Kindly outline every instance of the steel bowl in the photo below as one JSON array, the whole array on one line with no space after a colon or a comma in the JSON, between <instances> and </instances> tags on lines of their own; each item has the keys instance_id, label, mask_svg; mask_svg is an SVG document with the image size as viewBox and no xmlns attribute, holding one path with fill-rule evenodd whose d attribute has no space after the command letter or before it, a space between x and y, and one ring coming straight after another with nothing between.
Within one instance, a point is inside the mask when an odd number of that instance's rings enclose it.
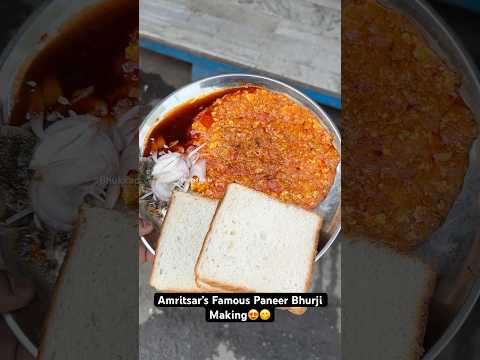
<instances>
[{"instance_id":1,"label":"steel bowl","mask_svg":"<svg viewBox=\"0 0 480 360\"><path fill-rule=\"evenodd\" d=\"M480 206L477 200L472 202L464 208L466 222L454 237L458 245L457 251L453 253L446 252L441 255L444 265L440 271L437 287L431 304L426 336L424 360L432 360L436 358L453 338L466 319L480 295L480 264L478 260L480 256L480 230L478 225L480 217ZM460 92L462 97L471 109L480 128L480 85L478 69L457 37L434 10L422 0L380 0L380 4L399 12L415 23L433 50L455 71L461 75L462 81ZM473 193L468 188L477 187L474 183L480 155L480 139L476 139L470 154L470 165L465 180L468 184L463 189L457 200L465 201L467 192L470 191L469 195L479 199L480 193ZM456 215L451 211L444 226L454 219ZM431 250L428 244L423 250L423 256ZM432 256L434 261L439 260Z\"/></svg>"},{"instance_id":2,"label":"steel bowl","mask_svg":"<svg viewBox=\"0 0 480 360\"><path fill-rule=\"evenodd\" d=\"M54 41L64 26L68 24L84 11L91 7L102 4L106 0L82 0L78 1L64 0L50 0L39 6L23 24L2 52L0 56L0 126L7 123L17 91L18 83L31 62L50 42ZM38 318L38 308L34 305L10 314L3 314L3 318L19 342L34 358L38 353L36 341L34 341L30 327L27 323L28 318Z\"/></svg>"},{"instance_id":3,"label":"steel bowl","mask_svg":"<svg viewBox=\"0 0 480 360\"><path fill-rule=\"evenodd\" d=\"M333 137L336 150L341 154L341 139L340 134L335 124L320 106L298 90L282 82L262 76L243 74L225 74L204 79L190 84L177 90L158 104L144 119L140 127L139 136L140 154L144 154L144 148L152 129L164 120L166 115L178 106L192 100L222 89L233 88L248 84L258 85L275 92L283 93L301 105L309 109L316 117L320 123ZM317 262L334 242L340 232L341 184L341 166L339 163L333 184L327 196L315 210L325 219L320 237L320 247L315 259ZM142 239L149 252L155 253L146 240Z\"/></svg>"},{"instance_id":4,"label":"steel bowl","mask_svg":"<svg viewBox=\"0 0 480 360\"><path fill-rule=\"evenodd\" d=\"M10 41L0 56L0 95L2 109L1 114L1 119L6 122L9 116L16 93L18 81L26 70L31 61L52 41L57 37L63 26L67 24L79 14L87 8L103 3L106 0L83 0L79 1L63 0L51 0L44 3L25 21L16 34ZM44 41L40 39L47 39Z\"/></svg>"}]
</instances>

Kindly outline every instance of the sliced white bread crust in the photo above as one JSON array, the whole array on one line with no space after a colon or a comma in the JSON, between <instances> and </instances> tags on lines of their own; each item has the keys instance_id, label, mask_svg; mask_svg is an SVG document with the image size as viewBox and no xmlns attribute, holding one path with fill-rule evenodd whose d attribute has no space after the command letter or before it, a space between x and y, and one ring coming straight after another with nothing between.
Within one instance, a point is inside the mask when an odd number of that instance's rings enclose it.
<instances>
[{"instance_id":1,"label":"sliced white bread crust","mask_svg":"<svg viewBox=\"0 0 480 360\"><path fill-rule=\"evenodd\" d=\"M201 281L197 277L197 285L202 288L209 292L232 293L240 293L255 292L252 290L248 290L240 288L230 287L225 287L220 283L211 282L211 284L205 283ZM306 307L279 307L280 310L286 310L296 315L303 315L306 311ZM215 286L211 285L215 283Z\"/></svg>"},{"instance_id":2,"label":"sliced white bread crust","mask_svg":"<svg viewBox=\"0 0 480 360\"><path fill-rule=\"evenodd\" d=\"M43 360L61 359L70 360L91 358L108 359L133 359L139 354L135 344L134 330L138 325L137 301L138 261L135 255L138 245L137 214L133 212L127 215L114 210L99 208L84 208L81 212L79 222L77 226L59 276L48 315L41 338L38 359ZM127 338L127 341L117 341L121 338Z\"/></svg>"},{"instance_id":3,"label":"sliced white bread crust","mask_svg":"<svg viewBox=\"0 0 480 360\"><path fill-rule=\"evenodd\" d=\"M237 184L230 184L224 198L218 207L203 245L195 270L197 283L210 285L215 288L236 292L308 292L311 286L314 262L322 221L321 217L316 214L289 204L285 204L262 193ZM303 307L292 311L296 313L304 313Z\"/></svg>"},{"instance_id":4,"label":"sliced white bread crust","mask_svg":"<svg viewBox=\"0 0 480 360\"><path fill-rule=\"evenodd\" d=\"M346 358L354 358L360 360L382 360L386 359L405 360L419 360L423 353L423 342L427 320L429 304L435 288L436 274L431 267L416 257L398 252L386 246L358 237L351 237L342 241L342 278L345 285L342 290L342 347Z\"/></svg>"},{"instance_id":5,"label":"sliced white bread crust","mask_svg":"<svg viewBox=\"0 0 480 360\"><path fill-rule=\"evenodd\" d=\"M196 285L194 270L203 242L218 204L218 201L209 199L188 193L175 191L172 196L166 216L161 228L154 264L150 279L151 286L160 291L169 292L205 292L216 290L209 287L200 287Z\"/></svg>"}]
</instances>

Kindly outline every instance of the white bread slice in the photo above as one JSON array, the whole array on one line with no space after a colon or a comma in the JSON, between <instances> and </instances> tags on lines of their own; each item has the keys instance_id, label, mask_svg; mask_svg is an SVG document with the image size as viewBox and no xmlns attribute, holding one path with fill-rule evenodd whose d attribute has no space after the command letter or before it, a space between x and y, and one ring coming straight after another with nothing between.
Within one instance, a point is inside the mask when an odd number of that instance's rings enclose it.
<instances>
[{"instance_id":1,"label":"white bread slice","mask_svg":"<svg viewBox=\"0 0 480 360\"><path fill-rule=\"evenodd\" d=\"M346 359L367 360L382 360L386 359L405 360L419 360L423 352L422 347L430 299L433 293L436 275L430 267L415 257L399 253L382 245L358 238L342 240L342 302L342 351Z\"/></svg>"},{"instance_id":2,"label":"white bread slice","mask_svg":"<svg viewBox=\"0 0 480 360\"><path fill-rule=\"evenodd\" d=\"M151 286L160 291L177 292L194 292L214 290L207 286L200 287L195 283L194 268L205 237L218 204L217 200L212 200L188 193L175 191L172 196L166 216L161 229L153 268L150 279Z\"/></svg>"},{"instance_id":3,"label":"white bread slice","mask_svg":"<svg viewBox=\"0 0 480 360\"><path fill-rule=\"evenodd\" d=\"M308 292L310 288L315 256L322 219L316 214L289 204L285 204L262 193L237 184L231 184L218 208L206 238L196 266L197 283L205 283L223 290L253 292ZM303 313L305 309L296 309L296 313Z\"/></svg>"},{"instance_id":4,"label":"white bread slice","mask_svg":"<svg viewBox=\"0 0 480 360\"><path fill-rule=\"evenodd\" d=\"M39 360L50 360L57 359L72 360L92 358L99 359L135 359L138 355L138 348L136 344L136 332L138 328L138 238L137 213L132 211L128 216L117 211L98 208L85 208L81 210L80 222L73 237L59 276L40 344Z\"/></svg>"}]
</instances>

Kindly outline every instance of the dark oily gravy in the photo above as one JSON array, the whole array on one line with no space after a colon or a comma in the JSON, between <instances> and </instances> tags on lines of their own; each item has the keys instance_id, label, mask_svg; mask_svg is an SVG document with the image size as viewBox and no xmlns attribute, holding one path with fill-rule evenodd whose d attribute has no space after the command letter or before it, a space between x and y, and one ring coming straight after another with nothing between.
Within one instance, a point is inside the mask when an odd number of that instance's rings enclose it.
<instances>
[{"instance_id":1,"label":"dark oily gravy","mask_svg":"<svg viewBox=\"0 0 480 360\"><path fill-rule=\"evenodd\" d=\"M9 124L14 125L20 125L26 122L31 103L32 89L26 82L35 82L40 86L47 78L54 78L61 84L64 98L70 99L73 91L90 86L95 86L95 93L108 100L110 94L114 93L118 81L122 80L115 76L118 59L124 58L124 52L130 40L130 35L138 29L138 2L133 0L106 0L99 4L91 6L72 18L52 40L47 38L45 34L38 34L38 42L47 42L46 46L25 65L17 76L14 98ZM38 279L36 291L38 295L33 303L15 313L15 319L26 333L28 337L38 343L41 334L42 324L46 316L51 290L50 285L52 272L44 273L35 265L31 270L33 277Z\"/></svg>"},{"instance_id":2,"label":"dark oily gravy","mask_svg":"<svg viewBox=\"0 0 480 360\"><path fill-rule=\"evenodd\" d=\"M47 79L53 77L62 84L63 96L69 100L75 90L88 87L94 85L95 93L107 99L110 94L114 92L119 80L116 76L121 65L117 61L123 54L132 33L138 28L138 2L131 0L107 0L97 5L91 6L75 16L70 22L63 26L61 32L50 42L46 35L39 34L39 42L46 41L50 43L32 60L17 82L16 95L13 102L10 123L14 125L24 124L30 106L31 88L26 82L41 84Z\"/></svg>"},{"instance_id":3,"label":"dark oily gravy","mask_svg":"<svg viewBox=\"0 0 480 360\"><path fill-rule=\"evenodd\" d=\"M218 99L227 94L240 90L253 91L260 86L247 85L217 90L186 102L176 107L169 112L161 119L157 119L157 123L150 132L145 143L143 156L148 157L155 149L155 144L157 140L161 138L167 144L177 141L182 145L188 144L191 135L190 131L194 118L202 111L210 106Z\"/></svg>"}]
</instances>

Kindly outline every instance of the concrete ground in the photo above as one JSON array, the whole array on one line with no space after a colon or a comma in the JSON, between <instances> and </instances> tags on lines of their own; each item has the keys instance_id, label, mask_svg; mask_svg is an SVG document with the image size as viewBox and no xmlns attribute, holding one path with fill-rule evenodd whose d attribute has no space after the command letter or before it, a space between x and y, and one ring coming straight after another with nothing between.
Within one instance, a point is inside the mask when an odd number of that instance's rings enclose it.
<instances>
[{"instance_id":1,"label":"concrete ground","mask_svg":"<svg viewBox=\"0 0 480 360\"><path fill-rule=\"evenodd\" d=\"M241 360L266 359L284 360L299 359L312 360L316 359L329 360L340 360L339 325L339 307L334 305L322 310L310 310L301 318L286 312L277 310L275 323L205 323L204 308L179 308L151 309L153 295L149 289L141 289L140 324L140 333L139 360L153 359L218 360ZM142 269L141 276L145 276L149 273L148 265Z\"/></svg>"}]
</instances>

